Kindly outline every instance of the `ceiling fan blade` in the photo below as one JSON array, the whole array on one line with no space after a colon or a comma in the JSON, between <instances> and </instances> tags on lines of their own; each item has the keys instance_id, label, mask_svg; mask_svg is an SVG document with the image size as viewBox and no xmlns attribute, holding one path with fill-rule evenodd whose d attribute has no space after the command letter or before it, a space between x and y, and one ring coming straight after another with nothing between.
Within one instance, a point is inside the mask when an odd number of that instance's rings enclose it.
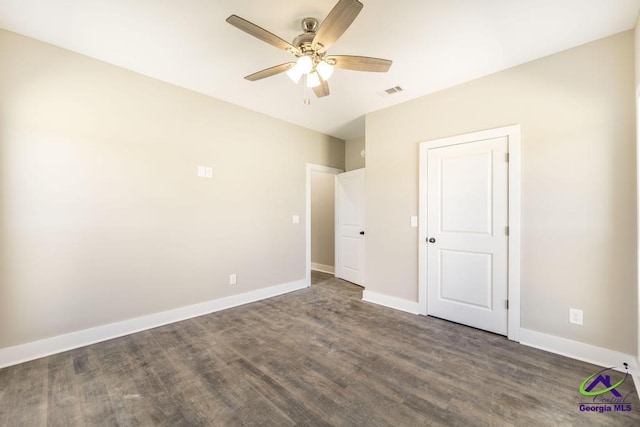
<instances>
[{"instance_id":1,"label":"ceiling fan blade","mask_svg":"<svg viewBox=\"0 0 640 427\"><path fill-rule=\"evenodd\" d=\"M246 20L236 15L231 15L225 20L230 24L247 33L261 40L278 48L295 54L300 52L299 50L289 43L281 38L249 21Z\"/></svg>"},{"instance_id":2,"label":"ceiling fan blade","mask_svg":"<svg viewBox=\"0 0 640 427\"><path fill-rule=\"evenodd\" d=\"M314 94L315 92L316 97L320 98L326 96L328 96L330 93L328 82L323 79L320 76L320 83L322 83L318 86L313 88Z\"/></svg>"},{"instance_id":3,"label":"ceiling fan blade","mask_svg":"<svg viewBox=\"0 0 640 427\"><path fill-rule=\"evenodd\" d=\"M319 43L323 47L318 51L323 52L330 48L335 42L346 30L353 22L361 10L364 5L357 0L339 0L338 2L330 12L320 26L313 40L312 45L315 49Z\"/></svg>"},{"instance_id":4,"label":"ceiling fan blade","mask_svg":"<svg viewBox=\"0 0 640 427\"><path fill-rule=\"evenodd\" d=\"M384 59L360 56L338 55L327 56L326 59L331 62L335 61L334 66L338 68L357 71L380 72L387 72L392 65L392 61Z\"/></svg>"},{"instance_id":5,"label":"ceiling fan blade","mask_svg":"<svg viewBox=\"0 0 640 427\"><path fill-rule=\"evenodd\" d=\"M269 77L287 71L291 68L296 65L295 61L286 63L271 67L257 72L244 77L245 79L250 81L254 81Z\"/></svg>"}]
</instances>

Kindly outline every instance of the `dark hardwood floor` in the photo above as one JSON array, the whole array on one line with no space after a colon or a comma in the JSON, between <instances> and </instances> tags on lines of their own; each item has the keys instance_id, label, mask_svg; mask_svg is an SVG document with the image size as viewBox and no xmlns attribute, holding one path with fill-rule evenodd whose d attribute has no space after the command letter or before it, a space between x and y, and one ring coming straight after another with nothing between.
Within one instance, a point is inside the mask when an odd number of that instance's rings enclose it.
<instances>
[{"instance_id":1,"label":"dark hardwood floor","mask_svg":"<svg viewBox=\"0 0 640 427\"><path fill-rule=\"evenodd\" d=\"M628 401L633 405L630 412L590 413L579 412L578 403L586 400L577 391L583 379L602 368L510 342L503 337L437 319L412 315L361 302L361 288L320 273L314 273L312 288L120 338L0 370L0 426L187 425L237 426L242 425L279 426L345 425L350 426L487 425L546 426L640 425L640 405L635 391ZM631 380L622 385L634 391Z\"/></svg>"}]
</instances>

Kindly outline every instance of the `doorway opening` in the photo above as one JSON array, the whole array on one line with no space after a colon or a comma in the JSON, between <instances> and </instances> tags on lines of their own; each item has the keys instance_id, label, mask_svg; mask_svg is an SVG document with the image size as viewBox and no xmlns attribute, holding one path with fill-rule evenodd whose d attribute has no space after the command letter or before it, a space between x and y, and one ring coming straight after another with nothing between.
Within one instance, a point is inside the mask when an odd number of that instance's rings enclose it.
<instances>
[{"instance_id":1,"label":"doorway opening","mask_svg":"<svg viewBox=\"0 0 640 427\"><path fill-rule=\"evenodd\" d=\"M313 164L306 164L306 198L305 221L306 228L305 232L306 250L306 285L311 286L311 270L334 274L335 270L334 260L335 240L335 205L336 183L335 176L344 170Z\"/></svg>"}]
</instances>

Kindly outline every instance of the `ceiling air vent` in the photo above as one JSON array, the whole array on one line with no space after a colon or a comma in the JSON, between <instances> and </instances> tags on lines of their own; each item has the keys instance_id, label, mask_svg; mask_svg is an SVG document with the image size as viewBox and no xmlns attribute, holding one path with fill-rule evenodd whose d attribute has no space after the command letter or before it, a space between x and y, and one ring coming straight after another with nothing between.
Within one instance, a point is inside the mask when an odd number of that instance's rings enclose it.
<instances>
[{"instance_id":1,"label":"ceiling air vent","mask_svg":"<svg viewBox=\"0 0 640 427\"><path fill-rule=\"evenodd\" d=\"M387 89L380 92L378 93L382 96L386 96L384 97L391 95L396 94L403 91L403 88L400 86L396 86Z\"/></svg>"}]
</instances>

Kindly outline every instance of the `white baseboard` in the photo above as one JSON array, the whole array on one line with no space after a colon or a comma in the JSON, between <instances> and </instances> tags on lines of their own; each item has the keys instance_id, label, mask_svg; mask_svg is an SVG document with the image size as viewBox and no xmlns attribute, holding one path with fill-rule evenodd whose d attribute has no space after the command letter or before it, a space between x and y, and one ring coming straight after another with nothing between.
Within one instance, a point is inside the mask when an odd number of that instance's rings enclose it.
<instances>
[{"instance_id":1,"label":"white baseboard","mask_svg":"<svg viewBox=\"0 0 640 427\"><path fill-rule=\"evenodd\" d=\"M419 314L419 303L412 301L371 291L364 289L362 300L368 302L380 305L413 314Z\"/></svg>"},{"instance_id":2,"label":"white baseboard","mask_svg":"<svg viewBox=\"0 0 640 427\"><path fill-rule=\"evenodd\" d=\"M636 358L635 361L636 365L639 369L636 369L632 372L635 385L636 389L636 393L640 392L640 358Z\"/></svg>"},{"instance_id":3,"label":"white baseboard","mask_svg":"<svg viewBox=\"0 0 640 427\"><path fill-rule=\"evenodd\" d=\"M640 390L640 375L638 360L635 356L612 350L564 338L546 334L531 330L525 329L520 329L520 343L524 345L536 348L603 367L610 368L612 367L620 371L624 371L624 363L626 362L634 380L637 390Z\"/></svg>"},{"instance_id":4,"label":"white baseboard","mask_svg":"<svg viewBox=\"0 0 640 427\"><path fill-rule=\"evenodd\" d=\"M311 263L311 268L312 270L330 274L335 274L335 267L333 266L325 265L317 263Z\"/></svg>"},{"instance_id":5,"label":"white baseboard","mask_svg":"<svg viewBox=\"0 0 640 427\"><path fill-rule=\"evenodd\" d=\"M253 291L221 298L162 312L105 325L53 337L20 345L0 349L0 368L14 365L58 353L157 327L230 308L299 290L307 287L305 279Z\"/></svg>"}]
</instances>

